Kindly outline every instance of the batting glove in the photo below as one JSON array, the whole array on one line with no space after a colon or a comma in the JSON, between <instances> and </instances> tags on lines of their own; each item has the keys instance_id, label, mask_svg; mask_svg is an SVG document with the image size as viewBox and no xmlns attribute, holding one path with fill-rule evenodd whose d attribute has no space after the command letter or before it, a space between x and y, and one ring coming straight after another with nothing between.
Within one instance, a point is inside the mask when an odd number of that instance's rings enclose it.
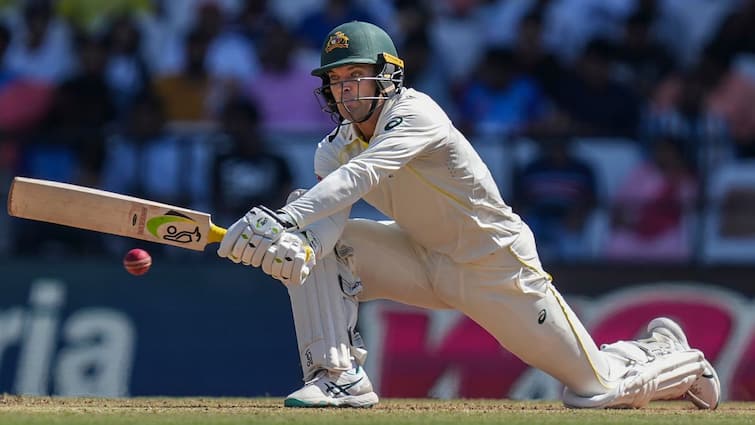
<instances>
[{"instance_id":1,"label":"batting glove","mask_svg":"<svg viewBox=\"0 0 755 425\"><path fill-rule=\"evenodd\" d=\"M309 241L304 233L300 232L286 232L275 242L268 248L263 257L261 267L264 272L269 275L287 285L299 285L303 283L316 263L314 251Z\"/></svg>"},{"instance_id":2,"label":"batting glove","mask_svg":"<svg viewBox=\"0 0 755 425\"><path fill-rule=\"evenodd\" d=\"M233 262L259 267L268 248L282 236L287 228L294 227L287 215L283 214L280 215L264 207L255 207L229 227L221 242L217 252L220 257L227 258Z\"/></svg>"}]
</instances>

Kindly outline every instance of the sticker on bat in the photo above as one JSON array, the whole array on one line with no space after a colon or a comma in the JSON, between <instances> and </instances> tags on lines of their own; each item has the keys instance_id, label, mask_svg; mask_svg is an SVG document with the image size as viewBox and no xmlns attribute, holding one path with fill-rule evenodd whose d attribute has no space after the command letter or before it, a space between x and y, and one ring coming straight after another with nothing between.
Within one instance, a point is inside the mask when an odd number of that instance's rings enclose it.
<instances>
[{"instance_id":1,"label":"sticker on bat","mask_svg":"<svg viewBox=\"0 0 755 425\"><path fill-rule=\"evenodd\" d=\"M199 241L201 238L199 227L194 220L176 211L170 210L166 214L149 219L146 224L148 231L157 238L179 243L190 243Z\"/></svg>"},{"instance_id":2,"label":"sticker on bat","mask_svg":"<svg viewBox=\"0 0 755 425\"><path fill-rule=\"evenodd\" d=\"M146 223L145 223L148 212L147 208L142 205L133 205L129 213L131 220L131 226L136 228L136 233L139 235L143 235L144 233Z\"/></svg>"}]
</instances>

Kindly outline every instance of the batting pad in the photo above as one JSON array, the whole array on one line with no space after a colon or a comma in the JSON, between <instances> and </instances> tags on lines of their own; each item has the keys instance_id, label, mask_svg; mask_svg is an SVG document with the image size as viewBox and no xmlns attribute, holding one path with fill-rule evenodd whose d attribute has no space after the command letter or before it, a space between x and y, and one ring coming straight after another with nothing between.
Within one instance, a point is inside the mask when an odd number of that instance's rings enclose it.
<instances>
[{"instance_id":1,"label":"batting pad","mask_svg":"<svg viewBox=\"0 0 755 425\"><path fill-rule=\"evenodd\" d=\"M357 301L352 297L343 293L341 287L340 272L348 273L347 266L339 261L335 253L331 251L331 254L324 257L315 265L306 281L300 286L288 286L289 295L291 300L301 363L305 381L312 379L317 371L322 369L335 370L348 370L352 368L350 334L356 323Z\"/></svg>"}]
</instances>

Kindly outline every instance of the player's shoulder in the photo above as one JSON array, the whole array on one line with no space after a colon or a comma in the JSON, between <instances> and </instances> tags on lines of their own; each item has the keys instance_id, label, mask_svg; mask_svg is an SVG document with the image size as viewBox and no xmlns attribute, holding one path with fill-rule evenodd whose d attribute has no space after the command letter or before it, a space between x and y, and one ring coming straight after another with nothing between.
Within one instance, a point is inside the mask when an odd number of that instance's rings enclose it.
<instances>
[{"instance_id":1,"label":"player's shoulder","mask_svg":"<svg viewBox=\"0 0 755 425\"><path fill-rule=\"evenodd\" d=\"M405 116L412 116L419 120L445 122L449 120L449 118L438 104L428 95L415 89L405 88L398 95L393 98L389 104L385 114L386 117Z\"/></svg>"},{"instance_id":2,"label":"player's shoulder","mask_svg":"<svg viewBox=\"0 0 755 425\"><path fill-rule=\"evenodd\" d=\"M411 88L406 88L388 102L379 122L376 129L377 133L384 133L395 129L400 132L402 128L405 129L414 129L421 128L432 129L447 128L451 121L442 109L431 97L426 94Z\"/></svg>"},{"instance_id":3,"label":"player's shoulder","mask_svg":"<svg viewBox=\"0 0 755 425\"><path fill-rule=\"evenodd\" d=\"M429 112L442 112L442 110L438 104L428 95L422 92L412 88L404 88L394 97L389 109L404 110L423 110Z\"/></svg>"}]
</instances>

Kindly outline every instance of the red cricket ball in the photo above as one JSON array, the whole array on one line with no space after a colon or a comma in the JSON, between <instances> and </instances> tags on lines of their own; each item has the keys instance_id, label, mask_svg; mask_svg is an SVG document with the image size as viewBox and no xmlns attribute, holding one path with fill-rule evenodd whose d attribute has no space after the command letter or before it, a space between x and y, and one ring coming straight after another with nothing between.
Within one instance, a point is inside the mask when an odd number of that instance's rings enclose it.
<instances>
[{"instance_id":1,"label":"red cricket ball","mask_svg":"<svg viewBox=\"0 0 755 425\"><path fill-rule=\"evenodd\" d=\"M123 260L124 268L131 274L137 276L144 274L150 269L152 262L151 256L145 250L136 248L138 249L132 249L128 251Z\"/></svg>"}]
</instances>

